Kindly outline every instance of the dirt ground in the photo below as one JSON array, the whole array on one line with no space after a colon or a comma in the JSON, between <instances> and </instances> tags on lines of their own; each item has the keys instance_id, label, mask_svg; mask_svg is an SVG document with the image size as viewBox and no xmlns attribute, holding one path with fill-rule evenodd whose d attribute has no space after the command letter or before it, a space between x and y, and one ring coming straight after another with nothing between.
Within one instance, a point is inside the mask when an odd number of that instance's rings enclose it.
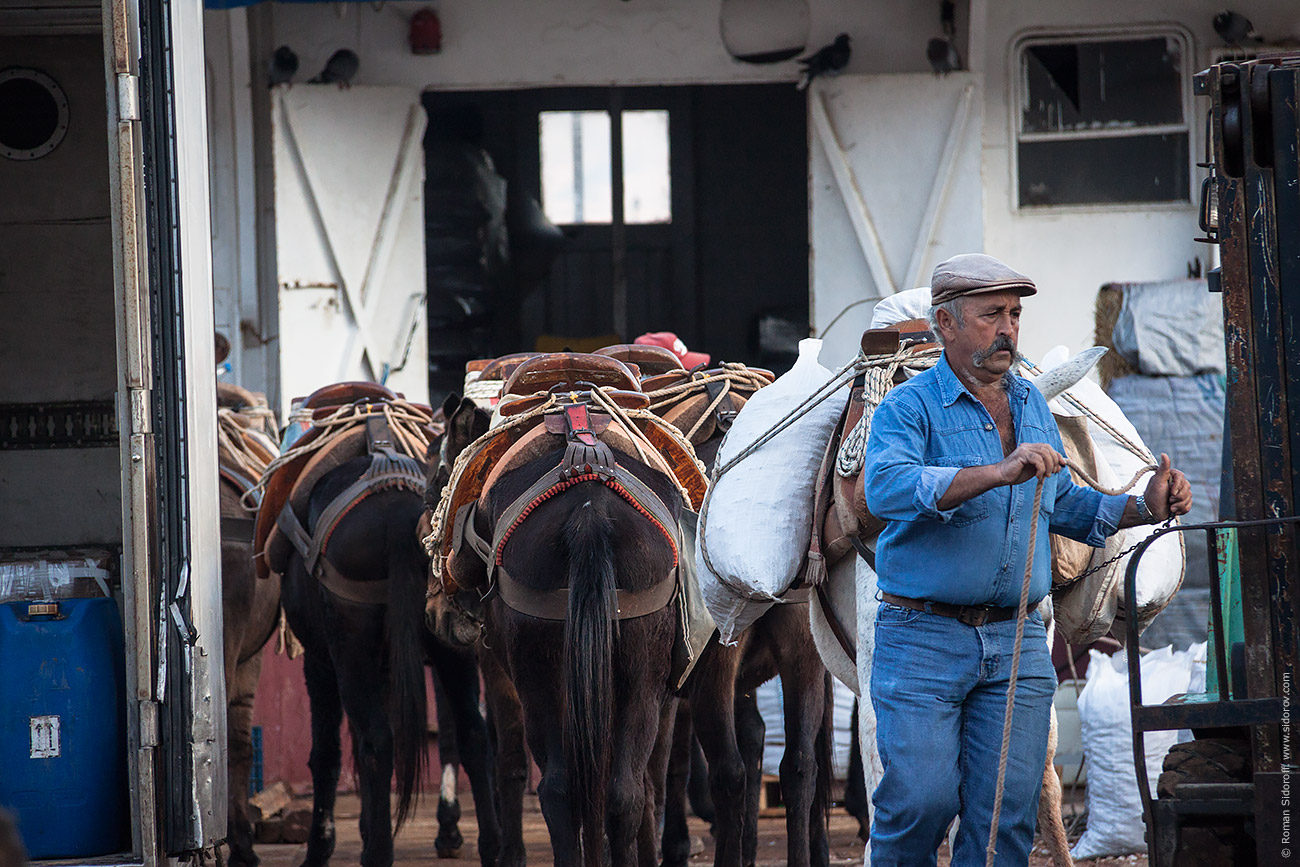
<instances>
[{"instance_id":1,"label":"dirt ground","mask_svg":"<svg viewBox=\"0 0 1300 867\"><path fill-rule=\"evenodd\" d=\"M437 833L435 814L436 792L423 799L414 817L402 830L395 842L395 867L424 867L434 861L433 841ZM339 796L336 812L337 846L332 862L337 867L359 863L360 841L358 829L359 799L352 794ZM835 865L862 865L863 847L857 836L857 822L837 807L830 821L830 864ZM552 864L548 837L535 794L525 799L525 838L528 864L535 867ZM760 818L760 843L756 867L774 867L785 864L784 818L777 816ZM305 854L305 844L264 845L256 847L263 867L299 867ZM467 841L460 858L437 862L448 867L479 867L473 843L476 836L472 800L463 797L461 829ZM692 864L705 865L712 864L712 841L706 824L692 816L690 823L692 835L700 838L704 848L690 860ZM1147 857L1143 855L1076 862L1081 867L1147 867ZM1051 867L1051 860L1042 849L1041 842L1031 857L1030 867ZM939 866L947 867L949 859L946 845L940 851Z\"/></svg>"}]
</instances>

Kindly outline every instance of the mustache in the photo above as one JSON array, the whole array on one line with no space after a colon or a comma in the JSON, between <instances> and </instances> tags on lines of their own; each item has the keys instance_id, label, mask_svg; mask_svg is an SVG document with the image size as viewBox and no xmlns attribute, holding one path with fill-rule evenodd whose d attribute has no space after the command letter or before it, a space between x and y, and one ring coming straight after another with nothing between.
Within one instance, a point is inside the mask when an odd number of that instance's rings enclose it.
<instances>
[{"instance_id":1,"label":"mustache","mask_svg":"<svg viewBox=\"0 0 1300 867\"><path fill-rule=\"evenodd\" d=\"M1010 352L1014 355L1016 351L1016 347L1012 340L1004 335L998 337L990 346L985 349L976 351L972 357L972 362L975 367L982 368L985 362L994 355L997 351L1006 351Z\"/></svg>"}]
</instances>

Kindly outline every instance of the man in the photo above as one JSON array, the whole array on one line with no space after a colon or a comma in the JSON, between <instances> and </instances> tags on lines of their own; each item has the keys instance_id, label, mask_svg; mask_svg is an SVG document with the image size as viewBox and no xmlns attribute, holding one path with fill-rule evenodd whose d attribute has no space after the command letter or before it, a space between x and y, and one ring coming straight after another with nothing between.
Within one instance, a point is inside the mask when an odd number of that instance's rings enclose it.
<instances>
[{"instance_id":1,"label":"man","mask_svg":"<svg viewBox=\"0 0 1300 867\"><path fill-rule=\"evenodd\" d=\"M1039 524L1029 597L1030 611L1050 590L1049 530L1098 547L1118 529L1186 513L1191 504L1191 487L1165 456L1141 496L1107 496L1073 483L1064 462L1062 441L1042 394L1014 372L1022 298L1036 293L1034 282L991 256L967 253L938 265L932 277L930 320L945 353L935 367L892 389L873 416L864 472L867 504L872 514L887 522L878 540L876 563L882 600L876 625L871 690L884 773L873 799L877 809L871 835L873 865L934 865L939 844L955 815L961 818L952 864L960 867L983 865L990 827L1018 605L1028 551L1030 520ZM998 865L1027 865L1033 837L1055 681L1042 619L1034 612L1025 625L997 847ZM1038 480L1044 487L1039 515L1030 515Z\"/></svg>"}]
</instances>

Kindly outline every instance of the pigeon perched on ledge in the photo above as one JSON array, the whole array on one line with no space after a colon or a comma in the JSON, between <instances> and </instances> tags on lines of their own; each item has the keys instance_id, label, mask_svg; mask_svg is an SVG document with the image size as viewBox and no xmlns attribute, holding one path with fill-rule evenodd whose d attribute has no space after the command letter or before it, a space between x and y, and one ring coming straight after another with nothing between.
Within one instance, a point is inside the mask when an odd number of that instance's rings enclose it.
<instances>
[{"instance_id":1,"label":"pigeon perched on ledge","mask_svg":"<svg viewBox=\"0 0 1300 867\"><path fill-rule=\"evenodd\" d=\"M340 49L331 56L320 73L308 82L313 84L336 83L342 88L350 86L350 82L357 72L359 67L359 58L356 53L348 49Z\"/></svg>"},{"instance_id":2,"label":"pigeon perched on ledge","mask_svg":"<svg viewBox=\"0 0 1300 867\"><path fill-rule=\"evenodd\" d=\"M1225 9L1216 15L1213 20L1213 27L1215 31L1228 45L1237 46L1247 41L1259 43L1263 42L1263 37L1255 32L1252 22L1245 16L1239 13Z\"/></svg>"},{"instance_id":3,"label":"pigeon perched on ledge","mask_svg":"<svg viewBox=\"0 0 1300 867\"><path fill-rule=\"evenodd\" d=\"M269 65L269 84L273 87L277 85L291 82L299 67L299 59L295 52L287 45L281 45L274 52Z\"/></svg>"},{"instance_id":4,"label":"pigeon perched on ledge","mask_svg":"<svg viewBox=\"0 0 1300 867\"><path fill-rule=\"evenodd\" d=\"M822 75L838 73L846 67L851 55L851 39L847 33L840 33L833 42L823 47L813 54L799 60L804 77L797 86L800 91L806 89L814 78Z\"/></svg>"}]
</instances>

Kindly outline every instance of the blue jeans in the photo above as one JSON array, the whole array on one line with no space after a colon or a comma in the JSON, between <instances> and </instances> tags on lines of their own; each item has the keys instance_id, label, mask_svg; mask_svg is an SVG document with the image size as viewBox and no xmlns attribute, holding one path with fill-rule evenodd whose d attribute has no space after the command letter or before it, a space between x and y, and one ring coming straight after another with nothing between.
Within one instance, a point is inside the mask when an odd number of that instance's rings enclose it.
<instances>
[{"instance_id":1,"label":"blue jeans","mask_svg":"<svg viewBox=\"0 0 1300 867\"><path fill-rule=\"evenodd\" d=\"M872 867L935 865L939 847L953 818L961 817L952 860L953 867L983 866L990 828L1015 630L1015 619L974 628L951 618L881 603L877 620L870 694L877 717L877 741L885 772L872 798L876 810L871 833ZM1032 846L1056 679L1041 618L1032 612L1024 630L1006 778L996 848L998 865L1026 865Z\"/></svg>"}]
</instances>

